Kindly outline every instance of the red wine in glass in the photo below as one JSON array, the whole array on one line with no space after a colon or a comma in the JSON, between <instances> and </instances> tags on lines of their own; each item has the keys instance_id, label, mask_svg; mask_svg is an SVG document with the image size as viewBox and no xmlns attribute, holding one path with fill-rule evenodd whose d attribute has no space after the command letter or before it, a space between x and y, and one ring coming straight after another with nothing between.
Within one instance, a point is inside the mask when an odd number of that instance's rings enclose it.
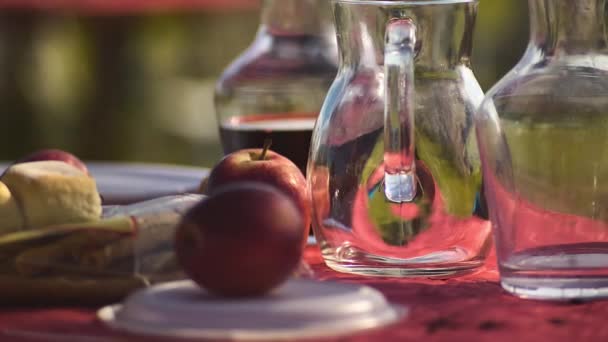
<instances>
[{"instance_id":1,"label":"red wine in glass","mask_svg":"<svg viewBox=\"0 0 608 342\"><path fill-rule=\"evenodd\" d=\"M287 114L261 114L232 117L220 124L220 136L225 154L246 148L262 148L267 138L273 139L271 149L293 161L305 175L312 132L318 113L289 113Z\"/></svg>"}]
</instances>

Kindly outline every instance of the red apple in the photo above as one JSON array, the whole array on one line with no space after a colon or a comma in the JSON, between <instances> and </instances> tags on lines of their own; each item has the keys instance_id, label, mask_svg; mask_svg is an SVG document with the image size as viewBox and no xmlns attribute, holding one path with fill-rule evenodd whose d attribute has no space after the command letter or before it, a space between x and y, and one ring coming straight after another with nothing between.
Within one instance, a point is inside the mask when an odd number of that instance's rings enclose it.
<instances>
[{"instance_id":1,"label":"red apple","mask_svg":"<svg viewBox=\"0 0 608 342\"><path fill-rule=\"evenodd\" d=\"M264 294L284 282L296 268L301 258L303 250L301 239L304 223L301 213L290 197L273 187L262 183L242 182L217 189L211 196L201 201L186 213L177 228L174 247L178 261L188 276L200 286L217 295L236 297L255 296Z\"/></svg>"},{"instance_id":2,"label":"red apple","mask_svg":"<svg viewBox=\"0 0 608 342\"><path fill-rule=\"evenodd\" d=\"M270 150L266 145L264 149L245 149L234 152L224 157L212 170L207 181L206 188L208 194L213 194L216 189L235 182L252 181L265 183L273 186L281 190L293 199L303 215L306 229L303 233L303 244L307 242L311 220L311 204L305 177L293 162L277 153Z\"/></svg>"},{"instance_id":3,"label":"red apple","mask_svg":"<svg viewBox=\"0 0 608 342\"><path fill-rule=\"evenodd\" d=\"M68 152L62 150L56 149L43 149L30 154L23 158L16 161L16 163L20 163L38 161L52 160L61 161L69 164L79 169L88 175L88 170L84 162L74 155Z\"/></svg>"}]
</instances>

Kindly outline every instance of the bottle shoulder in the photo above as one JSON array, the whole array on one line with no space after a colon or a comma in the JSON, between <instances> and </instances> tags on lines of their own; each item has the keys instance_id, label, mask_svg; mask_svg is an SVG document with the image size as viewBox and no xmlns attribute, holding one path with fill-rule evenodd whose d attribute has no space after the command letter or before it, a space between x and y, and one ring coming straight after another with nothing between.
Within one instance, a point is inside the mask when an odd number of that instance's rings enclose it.
<instances>
[{"instance_id":1,"label":"bottle shoulder","mask_svg":"<svg viewBox=\"0 0 608 342\"><path fill-rule=\"evenodd\" d=\"M575 97L604 96L608 95L608 56L602 55L575 55L559 58L552 58L544 56L537 56L537 58L524 57L517 65L488 91L487 97L492 98L519 96L551 96L564 98Z\"/></svg>"},{"instance_id":2,"label":"bottle shoulder","mask_svg":"<svg viewBox=\"0 0 608 342\"><path fill-rule=\"evenodd\" d=\"M323 83L330 82L336 76L337 64L335 60L329 53L330 48L321 38L313 36L303 36L279 37L266 35L262 37L257 37L255 41L223 71L217 83L218 91L237 87L257 84L262 87L266 84L273 83L281 84L302 82L307 83L317 80Z\"/></svg>"},{"instance_id":3,"label":"bottle shoulder","mask_svg":"<svg viewBox=\"0 0 608 342\"><path fill-rule=\"evenodd\" d=\"M574 114L578 117L582 115L592 116L608 111L608 64L604 58L589 58L589 56L574 57L557 61L542 59L535 63L521 64L517 66L492 88L487 94L481 108L481 113L489 114L496 112L503 116L517 116L525 112L528 117L533 117L537 120L570 120Z\"/></svg>"}]
</instances>

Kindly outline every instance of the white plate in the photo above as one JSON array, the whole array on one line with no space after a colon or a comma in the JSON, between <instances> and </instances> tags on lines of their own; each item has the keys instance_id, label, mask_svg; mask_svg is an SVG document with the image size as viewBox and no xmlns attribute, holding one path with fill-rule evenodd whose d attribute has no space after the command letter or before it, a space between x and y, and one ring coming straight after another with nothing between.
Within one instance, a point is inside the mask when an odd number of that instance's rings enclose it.
<instances>
[{"instance_id":1,"label":"white plate","mask_svg":"<svg viewBox=\"0 0 608 342\"><path fill-rule=\"evenodd\" d=\"M130 163L92 162L85 162L90 173L96 180L98 189L104 200L104 205L121 204L127 204L163 196L180 194L190 192L195 192L198 188L202 179L208 175L210 169L191 167L177 166L160 164ZM8 164L0 162L0 170L4 170Z\"/></svg>"},{"instance_id":2,"label":"white plate","mask_svg":"<svg viewBox=\"0 0 608 342\"><path fill-rule=\"evenodd\" d=\"M180 194L197 191L203 178L208 175L210 169L169 165L147 164L125 164L94 162L90 162L86 164L91 174L96 180L98 189L104 200L104 204L126 204L163 196Z\"/></svg>"},{"instance_id":3,"label":"white plate","mask_svg":"<svg viewBox=\"0 0 608 342\"><path fill-rule=\"evenodd\" d=\"M192 281L180 281L162 284L138 291L128 297L122 305L107 306L98 311L98 318L107 325L112 328L138 334L184 338L267 340L320 337L350 334L365 329L375 328L396 322L408 311L403 308L390 305L380 292L370 287L352 284L295 279L288 282L270 294L263 297L237 300L214 297L201 290Z\"/></svg>"}]
</instances>

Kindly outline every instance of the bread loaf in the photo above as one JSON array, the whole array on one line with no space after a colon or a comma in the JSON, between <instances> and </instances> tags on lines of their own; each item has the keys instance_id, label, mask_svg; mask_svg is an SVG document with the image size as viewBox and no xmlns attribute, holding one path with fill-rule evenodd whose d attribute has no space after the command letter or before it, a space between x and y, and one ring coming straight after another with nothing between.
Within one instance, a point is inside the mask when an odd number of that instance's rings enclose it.
<instances>
[{"instance_id":1,"label":"bread loaf","mask_svg":"<svg viewBox=\"0 0 608 342\"><path fill-rule=\"evenodd\" d=\"M0 182L0 234L10 233L22 229L24 226L24 220L20 210L16 201L9 189L3 182Z\"/></svg>"},{"instance_id":2,"label":"bread loaf","mask_svg":"<svg viewBox=\"0 0 608 342\"><path fill-rule=\"evenodd\" d=\"M100 219L102 209L101 200L94 179L72 165L59 161L37 161L12 165L5 173L1 179L12 194L23 216L23 221L25 228L43 227L48 225L96 221Z\"/></svg>"}]
</instances>

